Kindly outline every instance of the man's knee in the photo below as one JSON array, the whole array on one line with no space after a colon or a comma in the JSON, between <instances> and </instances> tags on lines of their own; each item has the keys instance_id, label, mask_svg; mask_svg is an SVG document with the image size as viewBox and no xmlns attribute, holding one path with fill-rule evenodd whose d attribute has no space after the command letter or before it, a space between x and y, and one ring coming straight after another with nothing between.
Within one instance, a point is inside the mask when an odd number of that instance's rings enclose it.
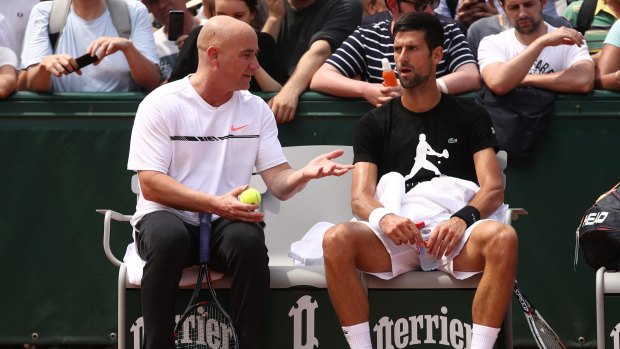
<instances>
[{"instance_id":1,"label":"man's knee","mask_svg":"<svg viewBox=\"0 0 620 349\"><path fill-rule=\"evenodd\" d=\"M353 246L353 237L350 228L345 224L339 224L328 229L324 234L322 243L324 258L326 260L339 257L337 256L342 255Z\"/></svg>"},{"instance_id":2,"label":"man's knee","mask_svg":"<svg viewBox=\"0 0 620 349\"><path fill-rule=\"evenodd\" d=\"M500 255L501 258L516 258L517 254L518 244L518 239L517 234L515 230L512 226L504 224L498 224L497 232L496 230L490 239L490 243L488 247L489 252L495 252Z\"/></svg>"},{"instance_id":3,"label":"man's knee","mask_svg":"<svg viewBox=\"0 0 620 349\"><path fill-rule=\"evenodd\" d=\"M257 224L242 222L233 222L231 227L224 232L225 240L223 244L229 247L234 251L236 256L244 261L248 261L252 263L258 263L265 264L268 262L267 251L264 232Z\"/></svg>"}]
</instances>

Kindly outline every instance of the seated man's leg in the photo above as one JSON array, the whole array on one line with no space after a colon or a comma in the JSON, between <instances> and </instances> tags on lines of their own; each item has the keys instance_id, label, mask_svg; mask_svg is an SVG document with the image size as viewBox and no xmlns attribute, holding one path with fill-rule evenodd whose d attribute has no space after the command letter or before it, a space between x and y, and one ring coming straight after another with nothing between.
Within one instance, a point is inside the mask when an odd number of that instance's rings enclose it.
<instances>
[{"instance_id":1,"label":"seated man's leg","mask_svg":"<svg viewBox=\"0 0 620 349\"><path fill-rule=\"evenodd\" d=\"M149 214L142 218L136 227L140 230L136 234L139 254L147 262L144 268L141 288L143 317L145 326L145 349L151 349L157 348L168 349L174 348L173 332L175 309L175 298L183 269L197 263L197 254L198 228L188 224L172 213L164 211L158 211Z\"/></svg>"},{"instance_id":2,"label":"seated man's leg","mask_svg":"<svg viewBox=\"0 0 620 349\"><path fill-rule=\"evenodd\" d=\"M352 348L370 347L370 336L368 323L369 319L369 307L366 293L357 272L357 268L367 272L386 272L391 271L391 259L385 247L372 230L363 223L347 222L328 229L324 236L323 245L326 278L328 290L332 303L342 326L347 331L359 333L345 333L347 340Z\"/></svg>"},{"instance_id":3,"label":"seated man's leg","mask_svg":"<svg viewBox=\"0 0 620 349\"><path fill-rule=\"evenodd\" d=\"M240 347L249 349L261 347L262 330L261 326L270 284L267 249L265 245L265 237L263 229L259 224L219 219L213 223L212 252L212 265L213 269L229 275L231 279L231 294L232 316L240 342Z\"/></svg>"},{"instance_id":4,"label":"seated man's leg","mask_svg":"<svg viewBox=\"0 0 620 349\"><path fill-rule=\"evenodd\" d=\"M474 228L469 238L460 253L454 260L454 271L474 271L485 270L474 297L472 308L472 318L474 325L471 348L491 348L499 331L510 301L516 274L518 241L516 233L512 227L495 221L484 221ZM483 345L485 341L485 336L487 344Z\"/></svg>"}]
</instances>

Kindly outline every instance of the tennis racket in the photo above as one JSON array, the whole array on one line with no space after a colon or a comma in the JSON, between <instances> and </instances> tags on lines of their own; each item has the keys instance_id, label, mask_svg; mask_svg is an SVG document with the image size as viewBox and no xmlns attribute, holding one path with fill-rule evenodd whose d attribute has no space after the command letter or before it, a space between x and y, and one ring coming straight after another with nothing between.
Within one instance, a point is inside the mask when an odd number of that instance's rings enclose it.
<instances>
[{"instance_id":1,"label":"tennis racket","mask_svg":"<svg viewBox=\"0 0 620 349\"><path fill-rule=\"evenodd\" d=\"M559 337L539 313L531 304L519 287L516 281L515 282L513 292L517 297L522 308L528 324L539 349L566 349L565 345Z\"/></svg>"},{"instance_id":2,"label":"tennis racket","mask_svg":"<svg viewBox=\"0 0 620 349\"><path fill-rule=\"evenodd\" d=\"M200 225L199 254L200 268L195 288L187 307L174 328L175 344L176 349L213 349L217 348L226 349L239 349L239 342L231 318L222 307L211 284L208 267L210 260L211 222L211 214L200 213ZM206 279L213 301L197 301L204 278Z\"/></svg>"}]
</instances>

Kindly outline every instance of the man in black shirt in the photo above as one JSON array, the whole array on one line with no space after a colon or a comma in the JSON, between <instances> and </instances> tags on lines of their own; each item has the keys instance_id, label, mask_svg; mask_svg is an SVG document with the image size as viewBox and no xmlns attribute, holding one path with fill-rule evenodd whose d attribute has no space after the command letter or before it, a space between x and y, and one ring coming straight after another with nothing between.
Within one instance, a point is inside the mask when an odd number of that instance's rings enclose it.
<instances>
[{"instance_id":1,"label":"man in black shirt","mask_svg":"<svg viewBox=\"0 0 620 349\"><path fill-rule=\"evenodd\" d=\"M426 250L438 259L439 269L461 280L484 271L473 302L472 313L473 325L470 349L489 349L493 347L510 300L516 271L517 237L513 228L497 220L503 209L503 180L494 149L497 143L488 113L476 104L438 92L435 81L436 64L442 59L443 30L440 22L433 15L415 11L399 18L394 27L394 51L404 95L372 111L362 118L357 127L354 142L354 164L352 191L352 211L359 221L343 223L329 229L324 236L323 247L328 290L350 348L372 348L370 341L368 300L356 271L361 270L388 279L408 271L420 269L420 259L415 247L425 241L414 223L421 219L432 229ZM458 184L458 188L476 188L466 199L457 200L458 190L453 193L448 190L447 201L459 204L438 205L434 214L430 205L420 205L413 211L408 204L418 199L423 187L435 198L438 192L445 190L434 183ZM387 177L402 188L403 198L398 197L397 205L403 209L396 211L382 201L381 192Z\"/></svg>"}]
</instances>

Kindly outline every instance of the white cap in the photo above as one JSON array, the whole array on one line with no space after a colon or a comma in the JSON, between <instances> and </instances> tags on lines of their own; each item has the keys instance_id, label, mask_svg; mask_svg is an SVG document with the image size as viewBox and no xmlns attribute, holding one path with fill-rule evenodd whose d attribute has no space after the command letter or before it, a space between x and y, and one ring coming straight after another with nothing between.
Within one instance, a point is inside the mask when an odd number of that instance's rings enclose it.
<instances>
[{"instance_id":1,"label":"white cap","mask_svg":"<svg viewBox=\"0 0 620 349\"><path fill-rule=\"evenodd\" d=\"M388 71L392 70L389 60L386 58L382 58L382 70L384 71Z\"/></svg>"}]
</instances>

